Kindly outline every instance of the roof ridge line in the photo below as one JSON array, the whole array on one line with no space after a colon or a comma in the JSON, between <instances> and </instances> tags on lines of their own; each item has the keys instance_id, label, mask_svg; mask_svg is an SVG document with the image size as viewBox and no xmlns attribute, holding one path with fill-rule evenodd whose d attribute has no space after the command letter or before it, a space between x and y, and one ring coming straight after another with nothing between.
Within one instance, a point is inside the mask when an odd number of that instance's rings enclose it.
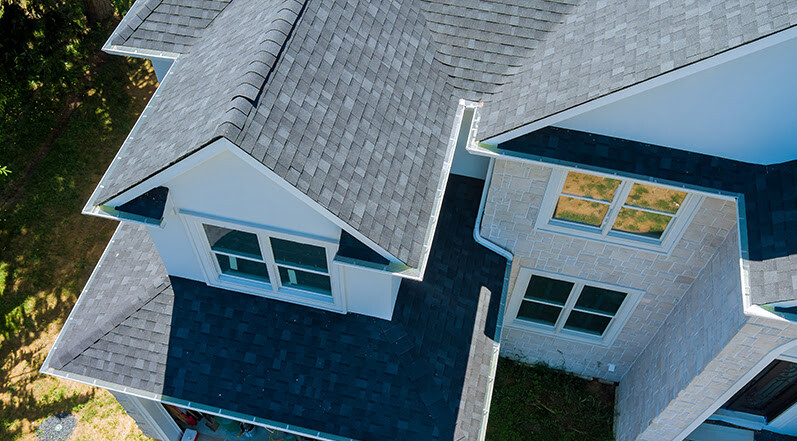
<instances>
[{"instance_id":1,"label":"roof ridge line","mask_svg":"<svg viewBox=\"0 0 797 441\"><path fill-rule=\"evenodd\" d=\"M86 350L103 338L157 297L171 286L171 282L167 277L166 281L162 282L153 289L152 294L145 297L137 307L128 314L121 312L112 315L104 324L112 323L116 323L104 331L105 326L99 328L99 335L94 338L95 333L87 333L86 337L80 340L76 347L82 349L75 351L67 351L62 355L55 358L50 365L56 369L62 369L72 362Z\"/></svg>"},{"instance_id":2,"label":"roof ridge line","mask_svg":"<svg viewBox=\"0 0 797 441\"><path fill-rule=\"evenodd\" d=\"M287 0L280 7L275 16L269 24L249 64L249 68L243 75L240 81L234 90L230 102L230 106L224 113L223 119L216 129L216 135L225 137L237 145L238 139L244 131L245 124L251 112L257 108L260 98L274 71L294 31L306 8L307 1Z\"/></svg>"}]
</instances>

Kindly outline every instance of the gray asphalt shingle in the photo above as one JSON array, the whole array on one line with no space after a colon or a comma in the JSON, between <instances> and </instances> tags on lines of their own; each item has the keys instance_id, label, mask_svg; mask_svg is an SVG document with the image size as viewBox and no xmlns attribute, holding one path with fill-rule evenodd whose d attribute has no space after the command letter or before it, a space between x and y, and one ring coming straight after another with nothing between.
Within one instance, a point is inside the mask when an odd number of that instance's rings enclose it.
<instances>
[{"instance_id":1,"label":"gray asphalt shingle","mask_svg":"<svg viewBox=\"0 0 797 441\"><path fill-rule=\"evenodd\" d=\"M454 0L354 1L273 1L218 3L200 16L205 27L177 61L148 108L146 121L140 121L101 183L92 203L98 205L180 160L220 137L225 137L350 226L405 263L417 268L423 259L444 158L459 98L484 101L478 136L484 139L783 29L797 22L797 6L784 0L749 3L618 2ZM142 18L135 31L167 36L191 23L199 8L188 0L157 3L147 3L135 12Z\"/></svg>"},{"instance_id":2,"label":"gray asphalt shingle","mask_svg":"<svg viewBox=\"0 0 797 441\"><path fill-rule=\"evenodd\" d=\"M564 18L564 23L548 36L518 74L496 95L488 99L483 110L479 128L479 139L485 139L652 78L793 26L797 23L797 2L785 0L728 1L713 0L709 1L615 1L585 2Z\"/></svg>"}]
</instances>

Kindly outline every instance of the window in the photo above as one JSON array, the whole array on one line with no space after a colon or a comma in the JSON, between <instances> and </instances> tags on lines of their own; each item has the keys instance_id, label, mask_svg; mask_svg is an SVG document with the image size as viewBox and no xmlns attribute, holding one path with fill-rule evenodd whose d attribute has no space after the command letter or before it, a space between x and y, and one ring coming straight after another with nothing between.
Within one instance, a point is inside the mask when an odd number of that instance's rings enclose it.
<instances>
[{"instance_id":1,"label":"window","mask_svg":"<svg viewBox=\"0 0 797 441\"><path fill-rule=\"evenodd\" d=\"M340 303L330 267L337 244L331 240L308 237L223 221L211 220L192 215L185 215L209 284L223 288L327 307Z\"/></svg>"},{"instance_id":2,"label":"window","mask_svg":"<svg viewBox=\"0 0 797 441\"><path fill-rule=\"evenodd\" d=\"M510 302L510 311L514 326L560 336L570 339L610 344L616 336L624 321L633 309L641 294L637 290L577 279L569 276L555 275L522 268L518 278Z\"/></svg>"},{"instance_id":3,"label":"window","mask_svg":"<svg viewBox=\"0 0 797 441\"><path fill-rule=\"evenodd\" d=\"M660 250L670 248L688 223L694 213L699 197L684 191L623 178L602 176L574 171L554 170L541 210L537 225L541 228L567 233L578 232L596 239Z\"/></svg>"}]
</instances>

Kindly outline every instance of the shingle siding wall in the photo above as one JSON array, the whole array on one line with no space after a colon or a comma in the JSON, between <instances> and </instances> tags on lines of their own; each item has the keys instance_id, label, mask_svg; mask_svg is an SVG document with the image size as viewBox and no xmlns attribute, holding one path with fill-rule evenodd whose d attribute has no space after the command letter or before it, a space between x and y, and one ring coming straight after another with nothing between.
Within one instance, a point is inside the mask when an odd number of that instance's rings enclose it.
<instances>
[{"instance_id":1,"label":"shingle siding wall","mask_svg":"<svg viewBox=\"0 0 797 441\"><path fill-rule=\"evenodd\" d=\"M726 357L734 354L725 350L745 323L746 317L743 312L738 236L737 232L732 232L689 289L652 340L620 383L618 394L616 425L618 440L631 440L644 431L642 439L655 440L672 439L690 423L733 383L732 379L740 376L739 367L717 369L695 377L712 363L717 364L714 358L723 351ZM701 392L690 392L690 387ZM755 355L754 360L760 359L760 355Z\"/></svg>"},{"instance_id":2,"label":"shingle siding wall","mask_svg":"<svg viewBox=\"0 0 797 441\"><path fill-rule=\"evenodd\" d=\"M502 354L529 361L544 361L577 374L619 381L626 373L644 348L650 341L731 231L736 231L736 208L734 203L718 199L706 198L671 255L667 255L563 235L533 230L551 170L548 166L496 160L482 224L482 235L512 251L515 256L511 269L510 293L521 267L525 267L566 274L586 279L636 288L646 293L611 347L605 347L568 341L513 328L505 328L502 338ZM614 373L607 370L609 363L617 365Z\"/></svg>"}]
</instances>

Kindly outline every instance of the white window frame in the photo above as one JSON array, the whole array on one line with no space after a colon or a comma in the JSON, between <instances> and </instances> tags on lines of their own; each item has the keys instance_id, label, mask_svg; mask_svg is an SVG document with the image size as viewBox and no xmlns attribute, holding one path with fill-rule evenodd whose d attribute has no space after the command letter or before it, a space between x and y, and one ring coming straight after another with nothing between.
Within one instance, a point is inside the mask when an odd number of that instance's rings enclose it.
<instances>
[{"instance_id":1,"label":"white window frame","mask_svg":"<svg viewBox=\"0 0 797 441\"><path fill-rule=\"evenodd\" d=\"M513 328L566 340L603 346L611 346L625 325L641 299L643 291L638 289L584 279L572 276L523 267L520 270L511 294L507 311L507 317L509 321L506 326ZM611 319L604 332L601 336L586 333L563 328L585 285L626 293L626 297L617 312ZM553 326L529 321L518 317L519 310L522 304L529 282L534 275L567 282L574 284L564 306L555 304L562 309L556 322ZM608 314L601 314L590 311L591 314L608 316ZM546 305L546 301L534 301Z\"/></svg>"},{"instance_id":2,"label":"white window frame","mask_svg":"<svg viewBox=\"0 0 797 441\"><path fill-rule=\"evenodd\" d=\"M333 262L339 243L334 239L310 235L267 226L232 220L181 210L180 214L188 232L207 284L215 287L304 305L346 314L347 309L342 292L339 271ZM277 266L291 267L291 265L279 264L275 261L270 241L271 237L324 248L326 254L328 273L330 278L331 296L281 285ZM204 231L202 224L207 224L251 233L257 236L263 259L269 273L269 282L259 281L222 273L217 260ZM317 272L301 268L296 268L302 271Z\"/></svg>"},{"instance_id":3,"label":"white window frame","mask_svg":"<svg viewBox=\"0 0 797 441\"><path fill-rule=\"evenodd\" d=\"M665 253L671 252L693 218L703 199L702 195L686 189L663 184L581 169L556 167L551 174L535 225L536 229L601 241L636 248ZM683 202L672 218L661 237L657 239L626 232L613 231L612 228L620 211L625 205L634 184L639 184L675 190L688 193ZM553 217L559 198L562 193L567 176L570 171L622 181L615 191L614 200L607 204L609 208L600 227L595 227L557 219ZM636 210L671 215L639 207L630 207Z\"/></svg>"}]
</instances>

